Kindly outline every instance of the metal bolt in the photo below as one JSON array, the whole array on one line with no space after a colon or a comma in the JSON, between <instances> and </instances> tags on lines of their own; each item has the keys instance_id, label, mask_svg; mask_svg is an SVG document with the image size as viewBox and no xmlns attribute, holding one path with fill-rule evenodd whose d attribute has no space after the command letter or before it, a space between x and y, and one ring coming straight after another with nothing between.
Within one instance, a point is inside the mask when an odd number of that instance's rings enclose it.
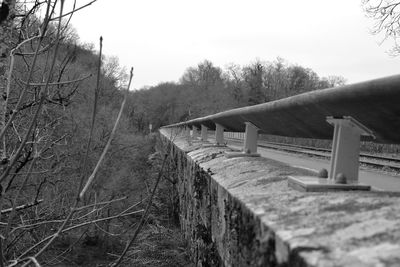
<instances>
[{"instance_id":1,"label":"metal bolt","mask_svg":"<svg viewBox=\"0 0 400 267\"><path fill-rule=\"evenodd\" d=\"M338 173L335 178L335 183L340 184L345 184L347 183L347 179L345 175L342 173Z\"/></svg>"},{"instance_id":2,"label":"metal bolt","mask_svg":"<svg viewBox=\"0 0 400 267\"><path fill-rule=\"evenodd\" d=\"M324 168L322 169L318 172L318 177L321 178L328 178L328 171Z\"/></svg>"}]
</instances>

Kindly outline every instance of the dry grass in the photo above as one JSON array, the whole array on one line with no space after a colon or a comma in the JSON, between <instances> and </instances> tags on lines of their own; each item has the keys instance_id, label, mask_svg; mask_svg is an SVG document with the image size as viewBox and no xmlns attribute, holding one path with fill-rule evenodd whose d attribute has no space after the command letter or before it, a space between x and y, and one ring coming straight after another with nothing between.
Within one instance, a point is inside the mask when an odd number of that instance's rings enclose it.
<instances>
[{"instance_id":1,"label":"dry grass","mask_svg":"<svg viewBox=\"0 0 400 267\"><path fill-rule=\"evenodd\" d=\"M157 190L147 219L142 230L137 239L128 251L125 258L120 266L191 266L187 249L187 245L179 228L179 224L177 220L176 197L171 179L162 179ZM68 233L56 240L49 252L44 260L47 266L108 266L118 258L136 228L141 216L129 216L113 220L108 223L99 223L97 227L92 225L78 231ZM139 147L133 151L124 151L130 155L129 162L122 162L123 165L134 165L135 172L131 173L128 180L123 179L126 175L114 175L112 180L106 185L110 192L102 192L110 195L113 191L121 192L122 188L130 197L125 200L116 202L110 205L110 213L114 214L125 209L126 205L134 203L147 196L144 180L149 188L153 186L158 175L160 161L153 157L160 158L159 153L154 153L154 138L143 138L139 137L129 140ZM169 166L162 177L174 175ZM141 209L145 208L146 200L136 208ZM113 161L122 161L115 153ZM108 230L112 235L107 234L99 228Z\"/></svg>"},{"instance_id":2,"label":"dry grass","mask_svg":"<svg viewBox=\"0 0 400 267\"><path fill-rule=\"evenodd\" d=\"M139 239L136 245L132 247L127 255L127 258L125 262L122 266L154 267L181 266L190 266L189 258L186 249L186 242L183 238L178 228L168 228L161 225L148 225L146 230L145 230L140 234Z\"/></svg>"}]
</instances>

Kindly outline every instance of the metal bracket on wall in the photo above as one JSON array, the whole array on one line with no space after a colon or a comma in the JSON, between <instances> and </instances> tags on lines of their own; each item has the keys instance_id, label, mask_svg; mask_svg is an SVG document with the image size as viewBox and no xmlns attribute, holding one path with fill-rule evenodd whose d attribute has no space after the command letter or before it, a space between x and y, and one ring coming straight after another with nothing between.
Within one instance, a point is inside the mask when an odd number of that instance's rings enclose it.
<instances>
[{"instance_id":1,"label":"metal bracket on wall","mask_svg":"<svg viewBox=\"0 0 400 267\"><path fill-rule=\"evenodd\" d=\"M260 129L250 122L245 122L246 127L245 130L245 134L242 152L226 152L225 155L227 158L240 157L258 157L261 155L257 153L258 131Z\"/></svg>"},{"instance_id":2,"label":"metal bracket on wall","mask_svg":"<svg viewBox=\"0 0 400 267\"><path fill-rule=\"evenodd\" d=\"M184 130L186 138L189 140L191 140L191 131L189 127L187 126L185 126L185 130Z\"/></svg>"},{"instance_id":3,"label":"metal bracket on wall","mask_svg":"<svg viewBox=\"0 0 400 267\"><path fill-rule=\"evenodd\" d=\"M208 127L204 126L206 125L201 125L201 141L206 142L207 142L208 136Z\"/></svg>"},{"instance_id":4,"label":"metal bracket on wall","mask_svg":"<svg viewBox=\"0 0 400 267\"><path fill-rule=\"evenodd\" d=\"M372 131L350 116L344 116L339 118L327 117L327 122L332 125L334 129L330 167L330 171L327 178L309 177L310 176L293 177L289 177L288 183L292 187L305 191L319 191L342 190L370 190L371 187L367 185L363 185L358 183L360 145L360 136L374 136Z\"/></svg>"},{"instance_id":5,"label":"metal bracket on wall","mask_svg":"<svg viewBox=\"0 0 400 267\"><path fill-rule=\"evenodd\" d=\"M216 124L216 129L215 133L216 145L219 146L225 146L224 133L224 127L221 125L217 123Z\"/></svg>"},{"instance_id":6,"label":"metal bracket on wall","mask_svg":"<svg viewBox=\"0 0 400 267\"><path fill-rule=\"evenodd\" d=\"M191 136L194 142L196 140L199 138L198 128L196 126L192 126L192 134Z\"/></svg>"}]
</instances>

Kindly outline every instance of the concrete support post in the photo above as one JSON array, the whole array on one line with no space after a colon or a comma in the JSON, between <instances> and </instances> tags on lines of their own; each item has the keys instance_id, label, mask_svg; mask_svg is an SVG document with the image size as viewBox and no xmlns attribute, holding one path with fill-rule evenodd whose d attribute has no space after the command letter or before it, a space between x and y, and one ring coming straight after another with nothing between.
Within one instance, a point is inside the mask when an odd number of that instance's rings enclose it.
<instances>
[{"instance_id":1,"label":"concrete support post","mask_svg":"<svg viewBox=\"0 0 400 267\"><path fill-rule=\"evenodd\" d=\"M217 123L216 124L216 129L215 134L216 144L219 145L223 145L225 141L224 140L224 127L221 125Z\"/></svg>"},{"instance_id":2,"label":"concrete support post","mask_svg":"<svg viewBox=\"0 0 400 267\"><path fill-rule=\"evenodd\" d=\"M243 147L243 151L239 152L225 152L225 157L229 158L240 157L258 157L261 155L257 153L257 148L258 130L259 130L256 126L249 122L245 122L246 127L245 129ZM232 133L235 139L236 138L240 138L242 137L242 133Z\"/></svg>"},{"instance_id":3,"label":"concrete support post","mask_svg":"<svg viewBox=\"0 0 400 267\"><path fill-rule=\"evenodd\" d=\"M199 137L198 130L196 126L192 126L192 139L197 139Z\"/></svg>"},{"instance_id":4,"label":"concrete support post","mask_svg":"<svg viewBox=\"0 0 400 267\"><path fill-rule=\"evenodd\" d=\"M336 190L334 191L351 190L371 190L371 186L358 183L359 162L360 140L361 135L374 137L373 132L356 120L349 116L345 116L339 118L327 117L327 122L334 126L334 133L332 147L332 152L330 170L328 178L309 176L288 176L288 185L293 188L301 191L320 192Z\"/></svg>"},{"instance_id":5,"label":"concrete support post","mask_svg":"<svg viewBox=\"0 0 400 267\"><path fill-rule=\"evenodd\" d=\"M256 154L257 152L257 145L258 133L258 129L256 126L249 122L245 122L246 126L245 134L243 151L248 154Z\"/></svg>"},{"instance_id":6,"label":"concrete support post","mask_svg":"<svg viewBox=\"0 0 400 267\"><path fill-rule=\"evenodd\" d=\"M189 127L187 126L186 125L184 132L185 130L185 134L186 138L188 138L189 141L191 138L191 132L190 134L191 131Z\"/></svg>"},{"instance_id":7,"label":"concrete support post","mask_svg":"<svg viewBox=\"0 0 400 267\"><path fill-rule=\"evenodd\" d=\"M204 142L206 142L208 138L208 127L204 126L206 125L201 125L201 140Z\"/></svg>"},{"instance_id":8,"label":"concrete support post","mask_svg":"<svg viewBox=\"0 0 400 267\"><path fill-rule=\"evenodd\" d=\"M342 118L327 118L327 121L334 126L334 134L333 138L330 170L329 179L334 182L339 173L343 174L348 184L357 184L358 182L359 163L360 143L360 139L361 135L372 135L372 132L367 128L349 116Z\"/></svg>"}]
</instances>

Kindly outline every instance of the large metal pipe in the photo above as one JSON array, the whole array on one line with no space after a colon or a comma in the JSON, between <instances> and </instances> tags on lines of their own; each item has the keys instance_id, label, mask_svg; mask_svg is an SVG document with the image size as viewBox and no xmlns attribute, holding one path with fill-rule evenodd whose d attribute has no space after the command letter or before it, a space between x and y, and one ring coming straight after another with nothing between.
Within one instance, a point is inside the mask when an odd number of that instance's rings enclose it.
<instances>
[{"instance_id":1,"label":"large metal pipe","mask_svg":"<svg viewBox=\"0 0 400 267\"><path fill-rule=\"evenodd\" d=\"M212 115L172 125L187 125L200 127L201 123L211 129L215 129L215 123L222 125L229 131L244 131L244 122L250 122L259 128L261 133L295 137L326 139L332 139L333 129L326 121L327 116L336 117L351 116L372 131L376 138L376 142L391 143L400 143L400 75L382 78L339 87L313 91L283 99L252 106L225 111Z\"/></svg>"}]
</instances>

